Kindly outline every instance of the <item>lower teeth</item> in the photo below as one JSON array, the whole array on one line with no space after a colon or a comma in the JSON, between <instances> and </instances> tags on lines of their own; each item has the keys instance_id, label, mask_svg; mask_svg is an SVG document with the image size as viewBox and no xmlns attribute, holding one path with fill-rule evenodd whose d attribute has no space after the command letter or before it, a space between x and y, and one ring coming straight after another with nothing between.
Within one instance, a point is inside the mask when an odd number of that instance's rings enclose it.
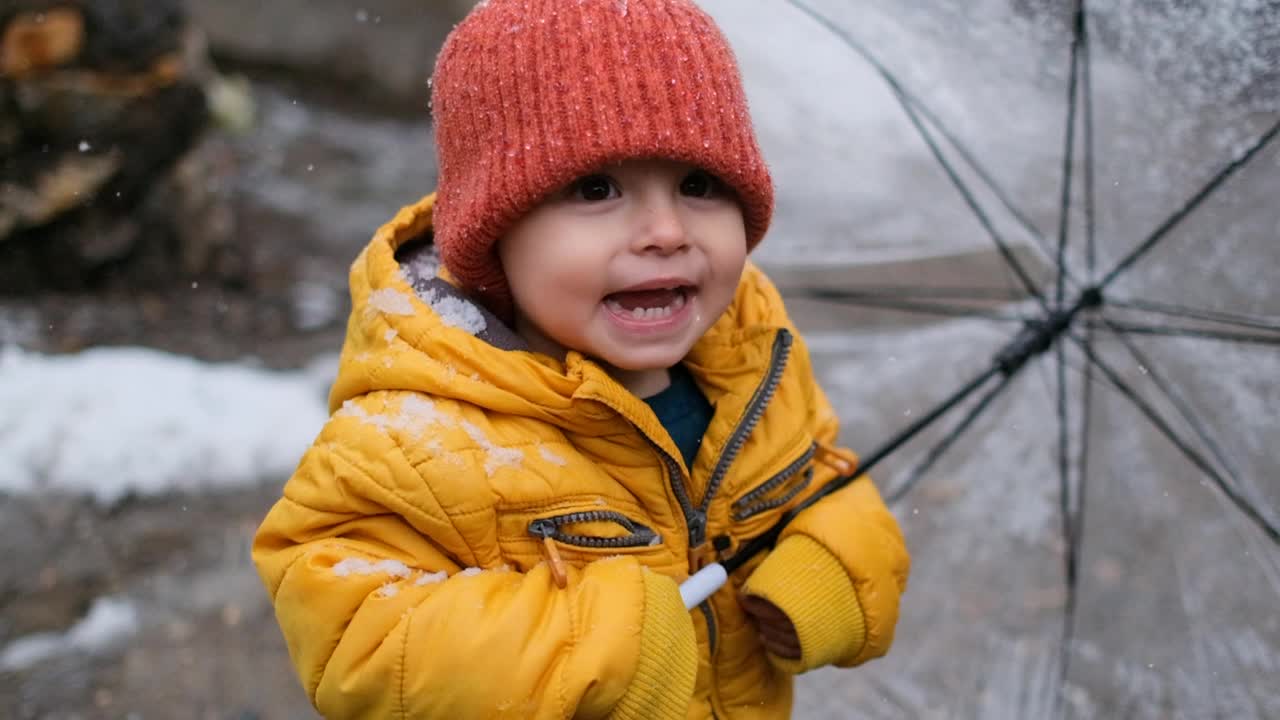
<instances>
[{"instance_id":1,"label":"lower teeth","mask_svg":"<svg viewBox=\"0 0 1280 720\"><path fill-rule=\"evenodd\" d=\"M659 308L650 308L646 309L640 308L635 308L632 312L633 319L644 320L652 320L670 316L672 311L670 306Z\"/></svg>"},{"instance_id":2,"label":"lower teeth","mask_svg":"<svg viewBox=\"0 0 1280 720\"><path fill-rule=\"evenodd\" d=\"M653 320L667 318L684 307L686 300L684 295L678 295L671 305L653 308L635 308L628 310L616 301L608 301L608 305L616 314L627 315L636 320Z\"/></svg>"}]
</instances>

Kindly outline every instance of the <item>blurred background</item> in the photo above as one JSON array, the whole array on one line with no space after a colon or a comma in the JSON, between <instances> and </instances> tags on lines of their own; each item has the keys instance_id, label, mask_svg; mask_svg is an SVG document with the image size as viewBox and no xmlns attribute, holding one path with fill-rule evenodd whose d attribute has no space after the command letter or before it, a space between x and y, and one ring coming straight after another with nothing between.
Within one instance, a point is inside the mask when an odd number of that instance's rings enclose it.
<instances>
[{"instance_id":1,"label":"blurred background","mask_svg":"<svg viewBox=\"0 0 1280 720\"><path fill-rule=\"evenodd\" d=\"M0 0L0 548L0 717L26 718L312 718L247 552L252 533L321 423L349 306L345 271L374 229L434 187L436 175L427 103L429 71L445 34L474 4L465 0ZM1104 383L1078 349L1064 355L1068 426L1060 433L1053 354L1029 366L895 506L916 562L892 656L855 672L817 671L800 679L796 718L1107 717L1146 718L1280 718L1280 552L1118 388L1141 391L1153 412L1275 522L1280 513L1280 382L1280 202L1280 149L1255 143L1280 120L1280 3L1263 0L1114 0L1089 4L1091 148L1087 161L1083 121L1076 126L1072 207L1066 222L1070 293L1113 266L1232 161L1248 161L1109 289L1114 321L1163 330L1097 340L1117 378ZM1027 276L1046 289L1060 278L1057 261L1073 6L1062 0L814 0L797 3L703 0L737 49L761 140L779 189L775 226L755 257L778 282L810 343L823 384L844 420L842 441L867 453L985 368L1036 306L990 236L1000 237ZM1066 591L1059 498L1059 438L1068 442L1073 509L1085 511L1077 589ZM875 475L883 488L902 488L974 402L889 459ZM868 51L914 101L940 148L926 145L882 74L849 43ZM1071 651L1061 652L1065 613L1075 605ZM954 180L940 168L934 150L957 168ZM821 293L864 291L837 304Z\"/></svg>"}]
</instances>

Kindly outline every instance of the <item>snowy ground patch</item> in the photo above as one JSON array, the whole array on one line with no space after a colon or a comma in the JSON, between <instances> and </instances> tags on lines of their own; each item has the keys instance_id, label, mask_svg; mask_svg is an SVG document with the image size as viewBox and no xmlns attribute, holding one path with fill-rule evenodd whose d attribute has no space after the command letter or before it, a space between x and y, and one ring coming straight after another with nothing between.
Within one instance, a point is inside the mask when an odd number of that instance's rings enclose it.
<instances>
[{"instance_id":1,"label":"snowy ground patch","mask_svg":"<svg viewBox=\"0 0 1280 720\"><path fill-rule=\"evenodd\" d=\"M71 653L99 653L107 650L136 633L139 624L137 609L127 600L109 597L103 597L96 600L85 617L65 632L41 633L21 638L4 647L0 654L0 670L13 671L25 669L50 658Z\"/></svg>"},{"instance_id":2,"label":"snowy ground patch","mask_svg":"<svg viewBox=\"0 0 1280 720\"><path fill-rule=\"evenodd\" d=\"M325 398L333 363L327 358L300 372L273 372L240 365L217 365L141 348L98 348L72 356L42 356L11 347L0 351L0 493L63 492L87 494L108 505L130 494L155 495L174 490L209 489L287 477L327 417Z\"/></svg>"}]
</instances>

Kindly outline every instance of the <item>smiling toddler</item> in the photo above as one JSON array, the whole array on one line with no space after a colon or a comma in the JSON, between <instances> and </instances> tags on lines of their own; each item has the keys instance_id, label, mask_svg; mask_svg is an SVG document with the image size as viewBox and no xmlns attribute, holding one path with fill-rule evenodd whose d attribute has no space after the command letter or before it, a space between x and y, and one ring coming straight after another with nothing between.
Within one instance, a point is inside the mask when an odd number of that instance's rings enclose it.
<instances>
[{"instance_id":1,"label":"smiling toddler","mask_svg":"<svg viewBox=\"0 0 1280 720\"><path fill-rule=\"evenodd\" d=\"M451 33L437 61L432 97L440 171L439 188L379 230L351 269L352 312L328 421L263 523L253 551L305 691L325 717L505 718L785 718L791 713L793 675L825 665L855 666L887 652L909 563L899 528L869 479L863 477L798 515L771 551L741 567L708 601L686 611L677 586L699 568L735 551L857 460L835 446L838 424L777 291L746 256L763 238L773 210L773 186L754 134L735 58L714 22L689 0L488 0Z\"/></svg>"}]
</instances>

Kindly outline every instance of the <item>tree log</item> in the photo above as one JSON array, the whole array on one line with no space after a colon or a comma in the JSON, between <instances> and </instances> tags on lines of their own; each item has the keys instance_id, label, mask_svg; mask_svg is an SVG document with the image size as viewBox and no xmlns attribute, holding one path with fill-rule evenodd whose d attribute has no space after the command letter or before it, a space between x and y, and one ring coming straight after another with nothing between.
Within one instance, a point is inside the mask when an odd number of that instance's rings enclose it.
<instances>
[{"instance_id":1,"label":"tree log","mask_svg":"<svg viewBox=\"0 0 1280 720\"><path fill-rule=\"evenodd\" d=\"M0 204L0 294L21 294L50 290L95 290L109 279L133 285L165 284L199 270L182 264L181 231L186 222L174 205L148 202L155 188L168 185L174 165L197 143L209 120L201 74L205 71L198 34L188 25L178 0L15 0L0 6Z\"/></svg>"}]
</instances>

